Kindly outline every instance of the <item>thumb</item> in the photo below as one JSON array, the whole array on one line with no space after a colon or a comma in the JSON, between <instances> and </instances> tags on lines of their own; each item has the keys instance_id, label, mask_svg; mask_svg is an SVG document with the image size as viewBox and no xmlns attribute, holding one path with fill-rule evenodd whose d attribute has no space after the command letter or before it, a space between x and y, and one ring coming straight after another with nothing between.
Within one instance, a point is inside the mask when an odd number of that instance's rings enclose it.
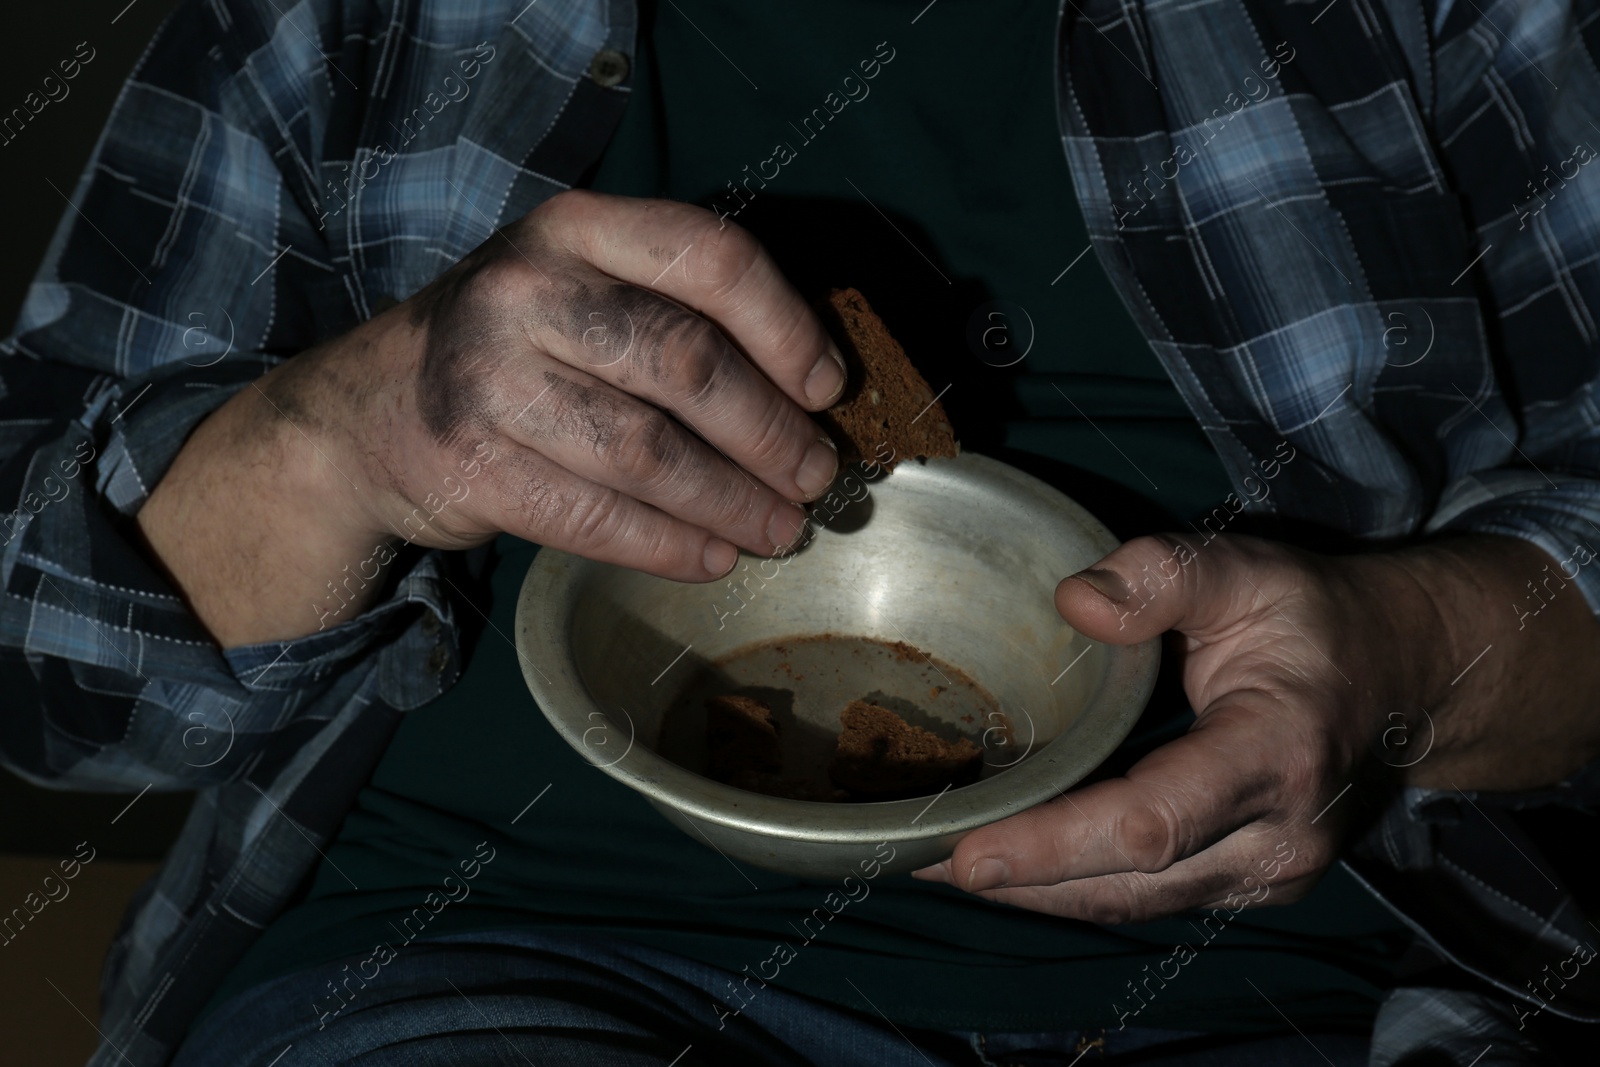
<instances>
[{"instance_id":1,"label":"thumb","mask_svg":"<svg viewBox=\"0 0 1600 1067\"><path fill-rule=\"evenodd\" d=\"M1136 644L1171 629L1198 635L1229 625L1249 612L1266 590L1267 558L1271 544L1256 538L1219 534L1208 539L1164 532L1132 539L1091 566L1060 581L1055 592L1056 608L1066 622L1091 639L1116 644Z\"/></svg>"}]
</instances>

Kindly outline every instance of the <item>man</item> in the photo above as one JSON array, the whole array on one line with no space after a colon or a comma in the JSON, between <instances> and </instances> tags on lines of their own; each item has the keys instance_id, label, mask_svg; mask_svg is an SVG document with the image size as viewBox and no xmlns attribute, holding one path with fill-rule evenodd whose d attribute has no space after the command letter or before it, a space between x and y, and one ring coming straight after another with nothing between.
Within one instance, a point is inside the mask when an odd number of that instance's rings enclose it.
<instances>
[{"instance_id":1,"label":"man","mask_svg":"<svg viewBox=\"0 0 1600 1067\"><path fill-rule=\"evenodd\" d=\"M1512 811L1554 796L1583 806L1600 740L1592 521L1600 518L1591 423L1600 192L1589 172L1597 92L1586 8L1394 4L984 7L790 14L664 7L639 25L632 5L191 5L169 21L118 105L68 216L6 350L7 599L8 762L36 778L109 787L204 787L183 837L108 962L104 1063L419 1056L627 1062L878 1062L995 1054L1044 1029L1065 1062L1088 1048L1183 1055L1202 1033L1229 1035L1231 1057L1366 1057L1338 1036L1391 983L1369 1056L1387 1064L1414 1047L1511 1063L1544 1018L1597 1019L1586 922ZM523 823L521 762L481 772L470 762L537 753L535 780L556 781L575 761L493 712L514 669L497 621L528 552L501 537L485 622L463 554L501 533L688 582L719 579L745 551L783 552L837 465L811 419L845 388L841 365L807 304L828 271L868 273L924 370L960 380L950 411L967 444L1071 458L1181 517L1223 514L1190 534L1137 537L1055 591L1062 617L1094 639L1134 643L1173 629L1183 694L1129 747L1126 771L966 837L948 861L876 896L870 922L841 923L778 981L752 986L735 962L816 887L745 888L705 849L690 864L591 770L550 790L565 819ZM1009 379L988 346L951 360L949 338L991 311L944 298L999 294L1048 321ZM1355 874L1425 938L1403 962L1393 922L1340 890L1339 850L1381 810L1384 817L1351 857ZM410 913L437 866L463 887L372 951L341 940ZM1219 534L1245 496L1284 540ZM1185 958L1181 912L1197 907L1229 918ZM1246 1034L1299 1018L1312 1036L1253 1048ZM970 86L941 72L990 65Z\"/></svg>"}]
</instances>

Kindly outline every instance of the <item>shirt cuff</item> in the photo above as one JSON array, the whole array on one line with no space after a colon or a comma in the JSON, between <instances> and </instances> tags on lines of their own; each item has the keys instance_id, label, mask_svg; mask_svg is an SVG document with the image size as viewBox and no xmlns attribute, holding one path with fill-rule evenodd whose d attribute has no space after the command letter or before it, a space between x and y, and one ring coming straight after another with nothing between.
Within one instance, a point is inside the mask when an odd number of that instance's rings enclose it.
<instances>
[{"instance_id":1,"label":"shirt cuff","mask_svg":"<svg viewBox=\"0 0 1600 1067\"><path fill-rule=\"evenodd\" d=\"M454 684L459 674L459 634L448 602L444 555L409 547L390 565L384 598L359 615L300 638L223 650L194 615L147 550L133 518L199 422L273 364L263 358L119 382L97 378L81 415L43 430L20 460L22 519L0 551L5 596L0 608L0 645L20 650L38 697L24 711L35 723L14 722L11 762L35 780L66 779L89 788L155 781L169 788L192 788L234 773L247 755L300 721L329 719L356 701L380 700L403 712L424 704ZM225 749L235 756L216 765L206 761Z\"/></svg>"},{"instance_id":2,"label":"shirt cuff","mask_svg":"<svg viewBox=\"0 0 1600 1067\"><path fill-rule=\"evenodd\" d=\"M1424 529L1428 533L1456 530L1517 537L1539 546L1553 558L1550 565L1529 576L1530 591L1522 603L1510 605L1522 617L1539 613L1546 601L1569 582L1576 585L1593 613L1600 613L1600 480L1556 474L1548 477L1534 470L1492 470L1465 477L1450 485Z\"/></svg>"}]
</instances>

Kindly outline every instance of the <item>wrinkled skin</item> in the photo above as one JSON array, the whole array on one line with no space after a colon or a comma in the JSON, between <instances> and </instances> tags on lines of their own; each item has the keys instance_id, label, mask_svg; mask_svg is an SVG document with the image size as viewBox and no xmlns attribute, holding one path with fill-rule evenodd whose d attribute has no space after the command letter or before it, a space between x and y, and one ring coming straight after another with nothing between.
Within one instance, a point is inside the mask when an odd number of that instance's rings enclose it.
<instances>
[{"instance_id":1,"label":"wrinkled skin","mask_svg":"<svg viewBox=\"0 0 1600 1067\"><path fill-rule=\"evenodd\" d=\"M366 479L399 497L379 502L379 515L398 524L396 505L419 506L480 442L488 441L499 461L487 470L493 501L446 511L418 541L431 547L462 548L501 531L683 580L715 578L702 559L713 535L756 552L772 552L791 543L804 517L792 501L812 499L828 484L838 464L806 412L836 398L844 382L821 327L752 237L689 205L570 192L554 198L483 245L410 300L375 319L362 347L344 344L292 361L280 379L262 383L270 396L328 429L340 428ZM806 377L820 363L828 383L815 399L805 393Z\"/></svg>"},{"instance_id":2,"label":"wrinkled skin","mask_svg":"<svg viewBox=\"0 0 1600 1067\"><path fill-rule=\"evenodd\" d=\"M1405 782L1442 788L1517 789L1553 783L1600 753L1599 624L1575 588L1549 603L1562 614L1525 627L1510 606L1551 559L1531 543L1475 534L1392 552L1330 557L1262 539L1224 534L1207 543L1188 535L1138 537L1058 586L1055 602L1062 617L1087 636L1114 644L1136 643L1170 631L1196 722L1187 735L1150 753L1122 776L1091 784L967 835L945 862L915 873L1010 905L1098 923L1142 922L1195 907L1277 905L1301 899L1335 860L1358 816L1381 807Z\"/></svg>"},{"instance_id":3,"label":"wrinkled skin","mask_svg":"<svg viewBox=\"0 0 1600 1067\"><path fill-rule=\"evenodd\" d=\"M287 360L231 399L198 427L137 516L149 546L220 644L235 645L295 637L352 618L378 594L386 565L402 542L443 549L467 548L504 533L683 582L707 582L733 569L739 549L773 555L804 535L803 503L821 494L837 472L837 450L807 414L830 405L844 390L844 362L815 315L749 233L691 205L572 191L558 195L496 234L422 291L342 336Z\"/></svg>"}]
</instances>

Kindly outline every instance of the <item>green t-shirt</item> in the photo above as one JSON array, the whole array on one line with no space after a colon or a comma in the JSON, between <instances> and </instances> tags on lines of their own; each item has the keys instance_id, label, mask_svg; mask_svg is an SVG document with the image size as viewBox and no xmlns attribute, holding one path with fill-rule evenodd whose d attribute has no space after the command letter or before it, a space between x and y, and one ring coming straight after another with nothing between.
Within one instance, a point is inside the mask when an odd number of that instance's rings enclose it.
<instances>
[{"instance_id":1,"label":"green t-shirt","mask_svg":"<svg viewBox=\"0 0 1600 1067\"><path fill-rule=\"evenodd\" d=\"M669 196L718 208L757 234L807 296L840 284L861 288L939 391L965 446L1034 467L1121 532L1145 532L1212 509L1232 490L1216 455L1087 249L1054 117L1054 2L943 0L912 23L905 4L821 2L782 8L706 0L644 11L632 102L590 185L619 194ZM515 599L536 547L502 536L485 629L456 688L408 716L320 866L305 899L272 924L220 989L212 1005L260 980L386 943L402 953L405 937L443 932L537 925L647 942L736 972L762 964L835 885L737 866L667 824L639 795L590 766L551 730L526 690L511 644ZM886 875L781 970L784 988L865 1010L844 975L899 1025L1014 1031L1128 1024L1225 1032L1282 1029L1284 1013L1303 1029L1367 1026L1407 933L1338 867L1298 905L1103 928L991 904L946 886ZM1170 676L1119 757L1125 760L1184 729L1191 716ZM486 841L495 851L462 898L435 911L422 905ZM1245 978L1272 992L1267 1004Z\"/></svg>"},{"instance_id":2,"label":"green t-shirt","mask_svg":"<svg viewBox=\"0 0 1600 1067\"><path fill-rule=\"evenodd\" d=\"M592 185L605 191L638 196L668 196L706 206L758 235L802 293L813 298L842 285L860 289L938 392L965 447L993 455L1003 446L1072 464L1064 489L1107 521L1132 516L1141 533L1160 517L1152 501L1182 521L1212 510L1233 490L1216 453L1099 266L1076 201L1055 114L1055 2L942 0L916 20L895 0L777 5L703 1L689 7L661 4L635 58L635 94Z\"/></svg>"}]
</instances>

